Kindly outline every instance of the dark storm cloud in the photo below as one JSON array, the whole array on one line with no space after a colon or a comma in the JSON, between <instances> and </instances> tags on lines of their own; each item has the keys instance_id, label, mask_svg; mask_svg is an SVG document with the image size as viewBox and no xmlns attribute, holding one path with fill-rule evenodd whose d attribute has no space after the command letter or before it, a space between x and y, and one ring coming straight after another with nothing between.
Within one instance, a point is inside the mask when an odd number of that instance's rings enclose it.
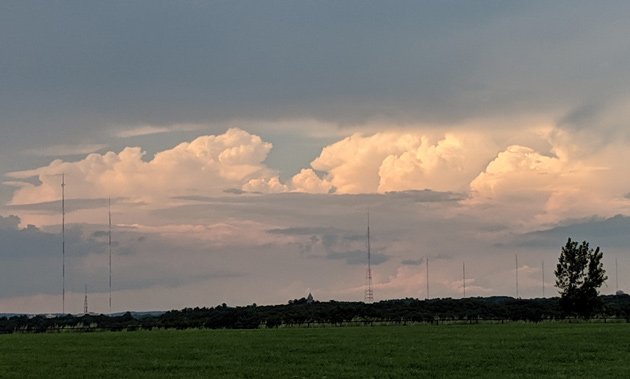
<instances>
[{"instance_id":1,"label":"dark storm cloud","mask_svg":"<svg viewBox=\"0 0 630 379\"><path fill-rule=\"evenodd\" d=\"M0 277L4 278L0 289L0 298L36 294L57 294L61 289L62 240L61 234L45 232L34 226L30 225L22 229L18 227L20 219L14 216L0 217ZM107 252L107 233L93 225L71 225L66 227L66 282L68 290L80 291L84 283L90 283L90 292L107 292L107 273L105 269ZM160 276L151 271L137 267L117 266L116 283L117 290L145 288L153 286L172 287L213 279L237 278L243 275L233 271L207 268L201 272L194 272L184 275L180 272L169 270L168 263L162 262L157 266L160 270ZM140 254L151 254L175 252L185 249L186 253L198 253L206 250L207 246L193 245L184 247L155 235L152 239L143 238L143 234L115 229L115 240L112 244L115 263L136 257ZM102 266L92 266L84 263L90 255L102 256Z\"/></svg>"},{"instance_id":2,"label":"dark storm cloud","mask_svg":"<svg viewBox=\"0 0 630 379\"><path fill-rule=\"evenodd\" d=\"M424 264L425 261L424 258L419 258L421 259L414 259L416 260L409 259L403 260L402 259L401 264L404 265L416 266Z\"/></svg>"},{"instance_id":3,"label":"dark storm cloud","mask_svg":"<svg viewBox=\"0 0 630 379\"><path fill-rule=\"evenodd\" d=\"M366 246L366 234L358 234L346 231L342 229L327 227L289 227L291 228L273 229L267 231L268 233L292 236L305 237L304 242L298 244L301 254L311 253L316 245L320 244L324 251L326 258L336 260L343 260L348 264L367 264L367 249L352 249L358 245L362 245ZM372 263L376 265L383 263L390 259L390 256L382 252L372 251Z\"/></svg>"},{"instance_id":4,"label":"dark storm cloud","mask_svg":"<svg viewBox=\"0 0 630 379\"><path fill-rule=\"evenodd\" d=\"M355 250L354 251L332 252L327 255L327 258L331 259L335 259L344 260L347 264L354 265L367 265L367 256L365 251ZM371 253L371 261L372 265L378 265L383 263L387 261L390 257L384 254L378 253Z\"/></svg>"},{"instance_id":5,"label":"dark storm cloud","mask_svg":"<svg viewBox=\"0 0 630 379\"><path fill-rule=\"evenodd\" d=\"M267 230L269 234L292 236L306 246L311 243L310 236L316 236L318 240L316 247L320 248L320 257L329 252L365 250L367 219L367 209L371 214L371 231L374 250L384 252L380 247L398 243L411 245L410 235L414 243L413 251L423 256L428 253L432 256L460 251L473 251L480 246L486 246L483 236L501 231L506 226L487 217L479 218L460 214L456 217L445 217L459 207L458 202L452 200L452 195L444 196L444 201L434 201L441 196L429 191L412 191L386 194L330 195L287 193L258 196L239 196L195 197L190 204L179 205L153 211L152 217L168 219L171 223L188 223L211 224L245 216L249 220L270 226ZM318 251L313 248L313 255Z\"/></svg>"},{"instance_id":6,"label":"dark storm cloud","mask_svg":"<svg viewBox=\"0 0 630 379\"><path fill-rule=\"evenodd\" d=\"M17 261L35 259L41 258L46 259L53 256L57 259L57 252L61 253L61 235L59 229L59 233L52 233L41 230L33 225L29 225L24 228L18 228L16 224L16 227L8 228L0 228L0 254L5 263L8 261ZM66 232L65 230L67 252L72 252L73 256L83 256L93 252L103 250L104 244L94 239L85 237L81 226L77 225L66 225Z\"/></svg>"},{"instance_id":7,"label":"dark storm cloud","mask_svg":"<svg viewBox=\"0 0 630 379\"><path fill-rule=\"evenodd\" d=\"M3 279L3 284L0 289L0 297L39 293L54 293L59 289L55 286L60 281L62 254L62 241L60 233L49 233L31 225L21 229L16 224L9 228L0 228L0 258L2 262L0 266L0 275ZM73 225L66 228L66 252L68 272L77 269L76 260L84 257L89 254L104 252L105 244L83 236L83 232L79 226ZM9 219L13 224L16 220L13 215L2 220Z\"/></svg>"},{"instance_id":8,"label":"dark storm cloud","mask_svg":"<svg viewBox=\"0 0 630 379\"><path fill-rule=\"evenodd\" d=\"M13 126L9 136L20 134L15 127L42 130L50 124L68 122L66 129L83 129L88 119L117 124L146 122L158 124L212 119L306 117L353 123L374 117L440 120L445 121L482 114L546 107L567 101L587 104L601 95L612 96L626 89L629 40L618 37L628 32L624 16L630 6L623 2L521 2L401 1L394 4L382 2L346 1L342 2L286 2L282 1L186 2L152 1L118 2L23 2L4 2L0 7L0 36L3 52L0 99L3 124Z\"/></svg>"},{"instance_id":9,"label":"dark storm cloud","mask_svg":"<svg viewBox=\"0 0 630 379\"><path fill-rule=\"evenodd\" d=\"M580 221L546 230L526 234L518 238L516 243L520 246L531 247L559 248L565 244L568 238L579 241L587 240L591 245L601 246L604 249L608 247L613 248L622 248L626 249L630 244L630 217L619 215L605 219L593 219Z\"/></svg>"},{"instance_id":10,"label":"dark storm cloud","mask_svg":"<svg viewBox=\"0 0 630 379\"><path fill-rule=\"evenodd\" d=\"M76 151L89 151L107 144L114 152L130 145L141 145L150 154L202 133L217 133L225 130L227 120L246 128L259 122L315 120L358 128L375 120L396 126L419 123L450 125L479 118L508 118L540 114L557 119L566 128L598 130L607 122L612 105L625 101L630 75L630 43L626 19L630 6L627 2L560 1L556 2L457 1L337 2L242 1L195 2L137 0L133 1L82 2L18 1L0 3L0 172L16 171L50 164L50 157L24 155L24 151L43 152L53 147L76 147ZM309 134L298 123L288 138L285 129L268 139L276 144L267 162L285 178L307 164L328 141L297 151L295 141ZM152 129L181 133L114 138L113 134L132 136L127 130L147 125ZM624 121L608 124L604 144L621 131L628 132ZM203 124L204 131L170 128L175 124ZM0 202L10 201L12 189L0 189ZM255 126L263 137L274 135L265 126ZM500 128L513 128L507 121Z\"/></svg>"},{"instance_id":11,"label":"dark storm cloud","mask_svg":"<svg viewBox=\"0 0 630 379\"><path fill-rule=\"evenodd\" d=\"M8 216L5 217L0 215L0 230L17 230L20 222L20 218L16 216L12 215Z\"/></svg>"},{"instance_id":12,"label":"dark storm cloud","mask_svg":"<svg viewBox=\"0 0 630 379\"><path fill-rule=\"evenodd\" d=\"M314 247L319 243L323 249L326 258L336 260L343 260L348 264L367 264L367 249L352 249L358 245L366 245L366 235L353 233L335 228L311 227L290 227L292 228L276 229L269 230L268 233L295 236L303 236L307 237L304 242L298 245L301 253L311 253ZM376 265L386 262L390 257L386 254L380 252L372 251L372 263Z\"/></svg>"},{"instance_id":13,"label":"dark storm cloud","mask_svg":"<svg viewBox=\"0 0 630 379\"><path fill-rule=\"evenodd\" d=\"M348 264L367 264L367 254L366 235L331 233L326 233L321 236L322 245L326 253L326 258L331 259L339 259L344 260ZM374 264L381 264L389 259L388 255L377 253L373 250L372 255Z\"/></svg>"}]
</instances>

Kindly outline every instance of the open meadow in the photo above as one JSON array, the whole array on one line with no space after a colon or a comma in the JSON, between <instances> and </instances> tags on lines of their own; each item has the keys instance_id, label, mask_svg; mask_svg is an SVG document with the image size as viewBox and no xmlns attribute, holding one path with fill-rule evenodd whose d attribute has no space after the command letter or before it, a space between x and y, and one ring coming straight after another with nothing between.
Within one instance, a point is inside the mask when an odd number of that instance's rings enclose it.
<instances>
[{"instance_id":1,"label":"open meadow","mask_svg":"<svg viewBox=\"0 0 630 379\"><path fill-rule=\"evenodd\" d=\"M245 330L165 330L122 332L17 334L0 335L0 378L80 377L89 378L116 377L153 378L182 377L253 377L320 378L355 377L359 378L416 377L542 377L628 377L630 373L630 324L576 323L524 323L464 325L434 325L267 329Z\"/></svg>"}]
</instances>

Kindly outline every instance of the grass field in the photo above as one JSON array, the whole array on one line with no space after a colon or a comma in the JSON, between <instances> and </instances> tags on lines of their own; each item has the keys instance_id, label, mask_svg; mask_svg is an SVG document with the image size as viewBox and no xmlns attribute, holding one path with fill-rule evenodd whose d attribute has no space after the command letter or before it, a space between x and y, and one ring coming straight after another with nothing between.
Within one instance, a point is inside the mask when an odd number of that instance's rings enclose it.
<instances>
[{"instance_id":1,"label":"grass field","mask_svg":"<svg viewBox=\"0 0 630 379\"><path fill-rule=\"evenodd\" d=\"M515 323L502 325L432 325L325 328L293 328L246 330L208 330L27 334L0 335L0 378L86 377L134 378L249 377L315 378L472 377L630 377L630 324L568 324L556 323L526 324Z\"/></svg>"}]
</instances>

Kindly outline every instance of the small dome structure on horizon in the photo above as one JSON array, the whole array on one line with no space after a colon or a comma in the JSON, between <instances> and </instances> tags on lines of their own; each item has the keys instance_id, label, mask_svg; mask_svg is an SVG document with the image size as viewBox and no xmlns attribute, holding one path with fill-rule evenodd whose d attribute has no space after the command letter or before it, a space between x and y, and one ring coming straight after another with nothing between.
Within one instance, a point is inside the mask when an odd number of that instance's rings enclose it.
<instances>
[{"instance_id":1,"label":"small dome structure on horizon","mask_svg":"<svg viewBox=\"0 0 630 379\"><path fill-rule=\"evenodd\" d=\"M625 295L625 292L622 290L617 290L615 293L615 295L619 296L624 295Z\"/></svg>"}]
</instances>

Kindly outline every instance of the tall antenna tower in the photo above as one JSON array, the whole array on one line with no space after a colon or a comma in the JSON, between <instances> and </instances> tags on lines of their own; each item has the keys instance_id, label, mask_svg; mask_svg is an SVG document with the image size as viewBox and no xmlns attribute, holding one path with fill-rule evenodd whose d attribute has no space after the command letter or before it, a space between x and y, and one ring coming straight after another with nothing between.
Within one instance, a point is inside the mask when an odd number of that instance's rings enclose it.
<instances>
[{"instance_id":1,"label":"tall antenna tower","mask_svg":"<svg viewBox=\"0 0 630 379\"><path fill-rule=\"evenodd\" d=\"M519 292L518 275L518 256L519 255L515 254L515 268L516 286L516 297L518 300L519 296Z\"/></svg>"},{"instance_id":2,"label":"tall antenna tower","mask_svg":"<svg viewBox=\"0 0 630 379\"><path fill-rule=\"evenodd\" d=\"M615 257L615 276L616 292L620 291L619 290L618 281L618 264L617 257Z\"/></svg>"},{"instance_id":3,"label":"tall antenna tower","mask_svg":"<svg viewBox=\"0 0 630 379\"><path fill-rule=\"evenodd\" d=\"M108 222L109 226L108 235L109 262L109 312L111 315L112 293L112 251L111 247L112 243L112 235L111 212L111 196L108 200Z\"/></svg>"},{"instance_id":4,"label":"tall antenna tower","mask_svg":"<svg viewBox=\"0 0 630 379\"><path fill-rule=\"evenodd\" d=\"M84 303L84 314L88 314L88 299L87 288L87 284L85 284L85 288Z\"/></svg>"},{"instance_id":5,"label":"tall antenna tower","mask_svg":"<svg viewBox=\"0 0 630 379\"><path fill-rule=\"evenodd\" d=\"M427 256L426 259L426 299L428 299L430 298L429 285L429 256Z\"/></svg>"},{"instance_id":6,"label":"tall antenna tower","mask_svg":"<svg viewBox=\"0 0 630 379\"><path fill-rule=\"evenodd\" d=\"M366 303L374 301L373 300L372 278L371 265L371 256L370 233L370 215L368 209L367 218L367 248L368 264L366 276L367 283L367 287L365 291L364 299Z\"/></svg>"},{"instance_id":7,"label":"tall antenna tower","mask_svg":"<svg viewBox=\"0 0 630 379\"><path fill-rule=\"evenodd\" d=\"M465 262L463 262L463 296L465 299L466 295L466 275L465 266Z\"/></svg>"},{"instance_id":8,"label":"tall antenna tower","mask_svg":"<svg viewBox=\"0 0 630 379\"><path fill-rule=\"evenodd\" d=\"M66 174L62 173L62 181L61 185L62 195L62 314L65 314L65 175Z\"/></svg>"},{"instance_id":9,"label":"tall antenna tower","mask_svg":"<svg viewBox=\"0 0 630 379\"><path fill-rule=\"evenodd\" d=\"M544 273L545 275L544 268L544 259L541 264L542 280L542 296L544 299L545 295L545 278Z\"/></svg>"}]
</instances>

